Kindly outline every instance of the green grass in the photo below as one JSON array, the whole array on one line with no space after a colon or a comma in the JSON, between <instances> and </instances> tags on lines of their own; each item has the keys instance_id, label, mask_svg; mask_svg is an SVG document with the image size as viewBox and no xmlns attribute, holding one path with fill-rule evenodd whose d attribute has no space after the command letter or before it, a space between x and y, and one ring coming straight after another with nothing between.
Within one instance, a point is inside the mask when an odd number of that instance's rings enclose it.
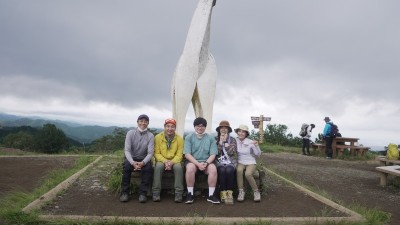
<instances>
[{"instance_id":1,"label":"green grass","mask_svg":"<svg viewBox=\"0 0 400 225\"><path fill-rule=\"evenodd\" d=\"M264 144L260 144L260 148L262 152L267 153L275 153L282 152L295 153L299 153L301 152L301 148L299 147L292 147L277 145L275 145L267 143L262 143Z\"/></svg>"}]
</instances>

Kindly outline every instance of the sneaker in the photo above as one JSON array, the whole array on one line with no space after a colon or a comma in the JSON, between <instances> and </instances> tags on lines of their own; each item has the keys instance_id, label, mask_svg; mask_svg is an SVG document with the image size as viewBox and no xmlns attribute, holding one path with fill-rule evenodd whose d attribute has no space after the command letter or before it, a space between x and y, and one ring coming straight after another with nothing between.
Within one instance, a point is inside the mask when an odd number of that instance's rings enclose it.
<instances>
[{"instance_id":1,"label":"sneaker","mask_svg":"<svg viewBox=\"0 0 400 225\"><path fill-rule=\"evenodd\" d=\"M189 193L188 193L186 197L186 199L185 203L187 204L191 204L195 201L194 200L193 194Z\"/></svg>"},{"instance_id":2,"label":"sneaker","mask_svg":"<svg viewBox=\"0 0 400 225\"><path fill-rule=\"evenodd\" d=\"M123 192L122 194L121 192L120 201L121 202L127 202L129 200L129 196L128 193Z\"/></svg>"},{"instance_id":3,"label":"sneaker","mask_svg":"<svg viewBox=\"0 0 400 225\"><path fill-rule=\"evenodd\" d=\"M220 199L222 203L226 201L225 200L227 197L227 191L221 191L220 194Z\"/></svg>"},{"instance_id":4,"label":"sneaker","mask_svg":"<svg viewBox=\"0 0 400 225\"><path fill-rule=\"evenodd\" d=\"M326 159L332 159L332 157L326 157Z\"/></svg>"},{"instance_id":5,"label":"sneaker","mask_svg":"<svg viewBox=\"0 0 400 225\"><path fill-rule=\"evenodd\" d=\"M260 202L261 200L261 195L259 191L260 190L256 190L255 192L254 190L254 202Z\"/></svg>"},{"instance_id":6,"label":"sneaker","mask_svg":"<svg viewBox=\"0 0 400 225\"><path fill-rule=\"evenodd\" d=\"M174 201L177 203L181 203L182 201L182 193L175 193L175 197Z\"/></svg>"},{"instance_id":7,"label":"sneaker","mask_svg":"<svg viewBox=\"0 0 400 225\"><path fill-rule=\"evenodd\" d=\"M207 201L212 203L215 204L220 204L220 201L217 199L218 198L213 195L210 195L207 199Z\"/></svg>"},{"instance_id":8,"label":"sneaker","mask_svg":"<svg viewBox=\"0 0 400 225\"><path fill-rule=\"evenodd\" d=\"M233 191L229 190L227 191L226 192L225 204L233 204L234 202L233 195Z\"/></svg>"},{"instance_id":9,"label":"sneaker","mask_svg":"<svg viewBox=\"0 0 400 225\"><path fill-rule=\"evenodd\" d=\"M238 196L237 201L241 202L244 201L245 195L245 193L243 189L240 189L239 192Z\"/></svg>"},{"instance_id":10,"label":"sneaker","mask_svg":"<svg viewBox=\"0 0 400 225\"><path fill-rule=\"evenodd\" d=\"M145 203L147 201L147 197L145 195L141 194L139 197L139 202L141 203Z\"/></svg>"},{"instance_id":11,"label":"sneaker","mask_svg":"<svg viewBox=\"0 0 400 225\"><path fill-rule=\"evenodd\" d=\"M153 202L160 202L160 193L158 192L154 192L153 195L152 200L153 198Z\"/></svg>"}]
</instances>

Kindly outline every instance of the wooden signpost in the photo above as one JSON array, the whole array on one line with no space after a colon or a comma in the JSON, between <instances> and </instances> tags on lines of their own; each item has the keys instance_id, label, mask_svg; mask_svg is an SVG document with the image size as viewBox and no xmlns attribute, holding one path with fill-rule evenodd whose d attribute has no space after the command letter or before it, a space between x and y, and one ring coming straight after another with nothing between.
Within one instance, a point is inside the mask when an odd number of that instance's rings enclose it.
<instances>
[{"instance_id":1,"label":"wooden signpost","mask_svg":"<svg viewBox=\"0 0 400 225\"><path fill-rule=\"evenodd\" d=\"M260 115L260 117L253 117L253 116L251 117L252 123L253 124L255 129L259 129L260 139L259 143L263 143L264 132L263 127L264 127L263 125L263 121L270 121L271 119L271 117L263 117L263 115Z\"/></svg>"}]
</instances>

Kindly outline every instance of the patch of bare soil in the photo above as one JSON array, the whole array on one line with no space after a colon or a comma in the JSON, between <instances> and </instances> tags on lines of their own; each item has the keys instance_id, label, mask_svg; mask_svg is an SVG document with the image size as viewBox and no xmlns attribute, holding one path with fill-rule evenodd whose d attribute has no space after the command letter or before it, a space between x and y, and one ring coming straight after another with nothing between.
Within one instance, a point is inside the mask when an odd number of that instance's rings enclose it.
<instances>
[{"instance_id":1,"label":"patch of bare soil","mask_svg":"<svg viewBox=\"0 0 400 225\"><path fill-rule=\"evenodd\" d=\"M40 185L43 180L50 172L55 170L62 169L71 168L74 164L76 160L76 157L11 157L0 157L0 198L5 196L9 192L18 190L28 192L32 191Z\"/></svg>"},{"instance_id":2,"label":"patch of bare soil","mask_svg":"<svg viewBox=\"0 0 400 225\"><path fill-rule=\"evenodd\" d=\"M115 216L146 217L184 217L188 216L209 217L299 217L308 216L312 217L321 216L347 216L342 213L322 203L299 191L295 188L274 177L267 175L267 192L262 194L262 201L255 204L250 196L242 203L235 202L235 205L223 205L225 204L214 205L206 201L206 195L201 195L197 196L193 204L175 203L173 200L173 195L167 192L162 194L161 198L161 202L152 202L149 196L147 203L139 203L137 195L132 195L129 202L125 203L119 202L119 196L108 191L106 185L111 168L116 164L115 159L105 157L76 181L68 190L61 195L53 202L42 209L42 214L61 215Z\"/></svg>"},{"instance_id":3,"label":"patch of bare soil","mask_svg":"<svg viewBox=\"0 0 400 225\"><path fill-rule=\"evenodd\" d=\"M390 185L382 188L379 184L379 175L374 168L380 165L377 160L363 161L347 161L335 159L329 160L324 158L305 156L296 154L280 153L278 154L267 154L263 155L263 161L267 167L281 174L285 174L295 181L317 190L325 191L328 195L332 196L335 201L343 203L348 206L353 204L357 204L369 208L375 208L392 214L391 224L396 225L400 224L400 189Z\"/></svg>"}]
</instances>

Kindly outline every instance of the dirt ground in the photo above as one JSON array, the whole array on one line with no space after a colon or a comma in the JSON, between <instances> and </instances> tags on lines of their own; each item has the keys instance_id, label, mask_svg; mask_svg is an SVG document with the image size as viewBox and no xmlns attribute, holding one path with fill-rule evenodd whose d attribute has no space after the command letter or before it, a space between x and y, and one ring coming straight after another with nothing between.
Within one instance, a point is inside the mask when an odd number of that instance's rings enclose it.
<instances>
[{"instance_id":1,"label":"dirt ground","mask_svg":"<svg viewBox=\"0 0 400 225\"><path fill-rule=\"evenodd\" d=\"M106 157L76 181L73 185L53 202L42 209L42 214L67 215L132 216L166 216L170 217L181 216L235 217L279 217L328 216L343 216L343 214L325 205L274 177L267 174L268 184L267 191L263 193L261 203L255 203L248 197L243 204L235 202L234 206L228 205L213 205L205 201L206 197L201 195L196 197L194 204L174 203L172 194L162 193L162 201L157 203L150 201L143 204L139 203L136 195L131 196L130 202L120 203L117 195L109 192L106 185L111 169L115 164L116 160ZM312 157L295 154L281 153L274 154L263 154L262 159L267 168L289 177L298 183L326 192L334 200L342 203L346 206L357 204L370 208L374 208L391 213L392 219L391 224L400 224L400 189L392 186L384 187L379 186L379 176L375 171L375 167L379 165L377 161L358 161L328 160L318 157ZM29 187L27 191L38 185L47 172L63 166L68 166L66 162L72 158L6 158L0 157L0 185L8 184L1 188L0 194L16 188L25 188ZM54 166L41 169L49 163ZM7 173L5 168L9 168ZM10 180L10 176L15 178ZM24 183L19 182L24 179ZM27 175L28 171L31 175Z\"/></svg>"},{"instance_id":2,"label":"dirt ground","mask_svg":"<svg viewBox=\"0 0 400 225\"><path fill-rule=\"evenodd\" d=\"M0 157L0 198L4 196L11 191L15 191L19 190L21 191L28 192L32 191L39 186L43 180L50 172L58 169L71 168L74 164L76 160L76 157L6 157L2 156L4 157Z\"/></svg>"},{"instance_id":3,"label":"dirt ground","mask_svg":"<svg viewBox=\"0 0 400 225\"><path fill-rule=\"evenodd\" d=\"M68 215L124 216L137 217L135 216L149 217L182 217L186 216L229 217L280 217L319 216L324 212L328 212L330 216L345 216L344 214L333 209L291 187L274 177L268 177L268 189L260 203L254 203L249 197L245 202L232 205L214 205L206 201L206 195L200 195L196 197L193 204L175 203L173 200L173 195L169 193L162 193L161 202L152 202L150 197L147 203L138 203L138 195L132 195L129 202L125 203L118 202L119 196L108 192L105 184L110 168L117 162L109 158L103 160L81 178L52 204L47 206L43 210L43 214Z\"/></svg>"},{"instance_id":4,"label":"dirt ground","mask_svg":"<svg viewBox=\"0 0 400 225\"><path fill-rule=\"evenodd\" d=\"M348 206L354 204L364 206L368 208L375 208L392 214L391 224L396 225L400 224L400 188L390 185L382 188L379 184L379 175L374 168L380 165L377 160L363 161L347 161L335 159L331 160L318 157L312 157L295 154L280 153L278 154L265 154L262 156L266 167L274 170L281 174L285 174L300 183L316 190L323 190L337 202L341 202Z\"/></svg>"}]
</instances>

